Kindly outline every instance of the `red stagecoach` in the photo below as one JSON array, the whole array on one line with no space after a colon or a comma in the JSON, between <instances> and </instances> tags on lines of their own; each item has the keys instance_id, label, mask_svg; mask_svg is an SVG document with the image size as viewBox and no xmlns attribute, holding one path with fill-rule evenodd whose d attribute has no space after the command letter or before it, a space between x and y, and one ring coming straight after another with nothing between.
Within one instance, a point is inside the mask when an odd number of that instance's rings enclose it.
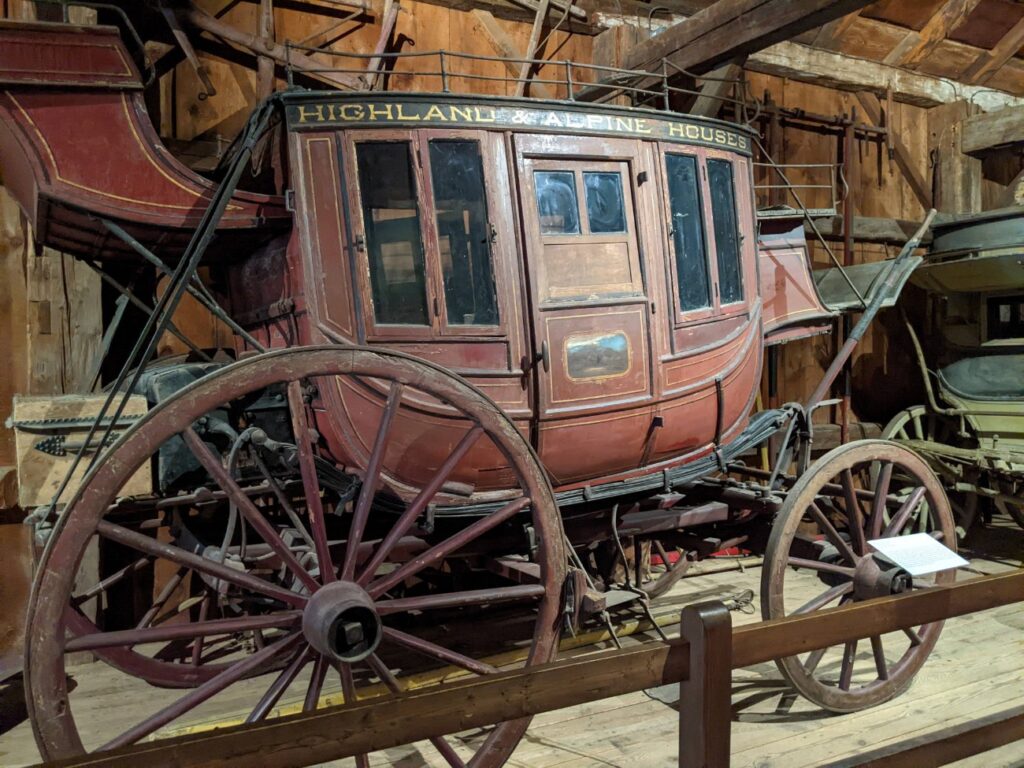
<instances>
[{"instance_id":1,"label":"red stagecoach","mask_svg":"<svg viewBox=\"0 0 1024 768\"><path fill-rule=\"evenodd\" d=\"M897 258L861 274L811 275L800 218L758 218L753 187L754 132L743 126L678 114L648 103L672 87L627 90L623 72L598 104L578 65L565 64L564 101L451 94L453 54L437 53L441 93L286 91L259 105L213 181L188 171L163 148L145 113L139 65L112 26L0 25L0 167L40 241L85 260L126 292L126 273L142 269L167 281L158 295L130 298L149 312L97 416L87 424L21 424L22 429L79 429L65 447L74 466L53 501L32 512L41 553L30 607L25 670L29 705L40 750L48 760L134 742L188 717L228 687L253 692L244 718L255 722L283 709L290 689L300 691L298 709L316 708L327 680L339 679L346 700L369 684L395 690L440 666L479 674L553 659L562 633L623 606L640 608L673 585L693 559L728 546L766 547L761 609L768 618L908 589L907 574L870 552L869 539L925 529L955 547L948 502L940 484L913 451L885 441L859 441L810 461L811 417L873 315L895 297L914 264L915 237ZM780 661L781 671L800 692L830 711L852 711L904 691L932 648L940 625ZM863 311L860 321L810 400L752 414L766 346L829 330L840 304ZM64 670L68 654L88 650L129 677L182 692L148 697L128 732L80 727ZM186 291L233 328L237 344L228 356L194 346L190 356L147 362ZM522 720L498 725L480 738L433 743L450 765L502 765L528 725ZM126 419L127 395L146 397L146 416ZM774 460L759 468L752 449L771 442Z\"/></svg>"}]
</instances>

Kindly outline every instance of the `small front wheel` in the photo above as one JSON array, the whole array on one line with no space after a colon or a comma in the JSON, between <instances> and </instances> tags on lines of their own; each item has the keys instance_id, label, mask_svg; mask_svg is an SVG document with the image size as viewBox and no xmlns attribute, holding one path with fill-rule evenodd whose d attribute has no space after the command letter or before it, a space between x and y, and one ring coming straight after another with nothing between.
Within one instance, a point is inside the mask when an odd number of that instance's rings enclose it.
<instances>
[{"instance_id":1,"label":"small front wheel","mask_svg":"<svg viewBox=\"0 0 1024 768\"><path fill-rule=\"evenodd\" d=\"M872 550L868 541L926 531L951 549L956 549L956 534L948 500L941 484L923 459L907 448L885 440L861 440L838 447L818 459L791 489L775 521L765 556L761 590L763 619L772 619L808 613L889 594L952 582L956 572L951 570L911 580ZM843 714L881 704L905 691L937 642L943 623L937 622L808 653L777 660L780 671L799 693L825 709Z\"/></svg>"}]
</instances>

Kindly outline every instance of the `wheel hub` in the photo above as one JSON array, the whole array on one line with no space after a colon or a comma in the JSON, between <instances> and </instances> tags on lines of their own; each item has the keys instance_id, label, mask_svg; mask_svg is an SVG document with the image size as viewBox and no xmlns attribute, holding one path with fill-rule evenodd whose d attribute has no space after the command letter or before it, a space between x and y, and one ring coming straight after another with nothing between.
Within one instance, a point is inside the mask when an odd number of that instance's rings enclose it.
<instances>
[{"instance_id":1,"label":"wheel hub","mask_svg":"<svg viewBox=\"0 0 1024 768\"><path fill-rule=\"evenodd\" d=\"M354 663L366 658L375 651L381 640L382 626L373 601L365 590L352 581L337 581L324 586L312 595L303 612L302 625L303 633L312 647L329 658L339 662Z\"/></svg>"},{"instance_id":2,"label":"wheel hub","mask_svg":"<svg viewBox=\"0 0 1024 768\"><path fill-rule=\"evenodd\" d=\"M861 558L856 567L853 582L855 600L864 600L907 592L912 588L912 576L905 570L886 560L878 560L874 553Z\"/></svg>"}]
</instances>

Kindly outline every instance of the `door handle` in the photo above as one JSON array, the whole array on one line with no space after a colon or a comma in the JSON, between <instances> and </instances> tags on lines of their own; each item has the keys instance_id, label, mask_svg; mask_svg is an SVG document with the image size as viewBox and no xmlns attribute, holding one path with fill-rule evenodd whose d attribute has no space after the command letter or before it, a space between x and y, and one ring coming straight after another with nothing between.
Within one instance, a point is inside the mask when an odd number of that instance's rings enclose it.
<instances>
[{"instance_id":1,"label":"door handle","mask_svg":"<svg viewBox=\"0 0 1024 768\"><path fill-rule=\"evenodd\" d=\"M541 344L539 358L545 372L550 372L550 360L549 347L547 342L545 339Z\"/></svg>"}]
</instances>

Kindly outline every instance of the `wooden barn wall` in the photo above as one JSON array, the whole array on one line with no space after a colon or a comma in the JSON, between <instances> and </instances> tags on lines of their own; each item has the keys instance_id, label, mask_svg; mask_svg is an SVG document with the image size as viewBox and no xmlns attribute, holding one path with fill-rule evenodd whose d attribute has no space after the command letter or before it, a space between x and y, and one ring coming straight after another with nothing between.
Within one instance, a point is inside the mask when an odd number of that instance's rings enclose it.
<instances>
[{"instance_id":1,"label":"wooden barn wall","mask_svg":"<svg viewBox=\"0 0 1024 768\"><path fill-rule=\"evenodd\" d=\"M210 99L199 99L202 88L192 67L187 62L180 64L160 83L166 92L160 102L173 111L171 115L161 115L160 126L164 136L181 140L235 136L256 100L256 77L254 68L201 54L218 94ZM401 43L396 49L408 53L423 53L441 50L483 56L498 56L479 12L467 12L408 0L402 4L391 40ZM454 92L473 92L497 95L513 94L515 85L498 80L510 76L503 62L451 58L445 63L451 75L450 89ZM337 24L337 19L278 7L275 11L276 38L280 41L324 40L317 34ZM437 57L400 59L389 79L389 90L441 92L440 76L420 73L438 70ZM345 24L327 37L338 51L371 53L380 35L379 14L371 18L362 17ZM593 38L583 35L571 35L559 30L552 33L537 58L591 62ZM526 50L531 30L529 24L495 18L501 38L521 53ZM222 16L222 21L244 30L256 30L259 5L254 3L238 3ZM365 59L322 56L322 60L330 66L349 68L366 67ZM541 68L535 76L542 79L564 77L553 65ZM223 0L207 0L199 4L212 12L224 5Z\"/></svg>"},{"instance_id":2,"label":"wooden barn wall","mask_svg":"<svg viewBox=\"0 0 1024 768\"><path fill-rule=\"evenodd\" d=\"M853 358L852 400L855 419L883 423L898 410L921 399L920 378L912 362L911 350L897 310L884 310L860 344ZM855 216L891 218L921 222L926 213L894 161L890 162L884 142L857 141L854 177L848 180ZM868 121L855 94L755 73L748 73L751 93L761 100L767 93L773 102L784 108L800 109L821 115L854 115L859 122ZM806 400L836 352L835 339L831 335L790 343L779 348L779 401ZM839 163L841 144L834 134L825 135L789 126L784 127L780 155L774 162L790 164ZM901 139L921 177L930 180L927 109L897 102L889 119L895 134ZM897 247L855 242L852 263L872 262L896 255ZM833 265L825 249L811 239L814 269L823 269ZM811 208L828 204L827 193L815 190L801 190L806 205ZM820 183L820 177L795 169L787 173L795 183ZM842 242L831 242L832 251L840 261L845 261ZM922 297L909 289L903 296L904 303L920 301ZM821 420L828 416L824 409L818 415Z\"/></svg>"}]
</instances>

